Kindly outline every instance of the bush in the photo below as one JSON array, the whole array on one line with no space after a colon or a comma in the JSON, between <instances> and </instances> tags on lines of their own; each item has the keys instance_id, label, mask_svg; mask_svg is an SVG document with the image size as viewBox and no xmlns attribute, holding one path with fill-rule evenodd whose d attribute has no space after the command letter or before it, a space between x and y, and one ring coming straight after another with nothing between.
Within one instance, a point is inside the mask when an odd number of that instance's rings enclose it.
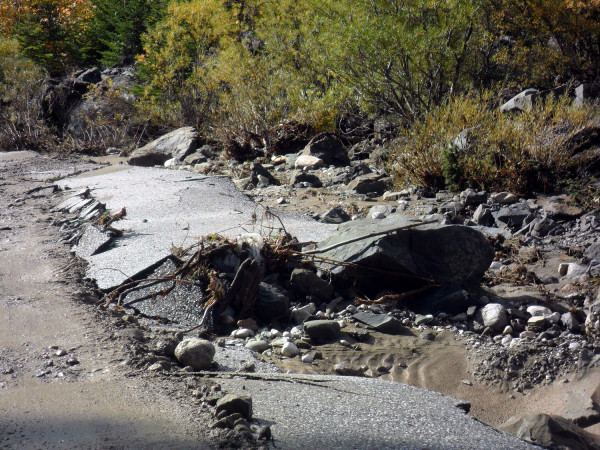
<instances>
[{"instance_id":1,"label":"bush","mask_svg":"<svg viewBox=\"0 0 600 450\"><path fill-rule=\"evenodd\" d=\"M40 85L44 78L43 71L30 60L20 55L18 43L14 40L0 37L0 149L5 150L50 150L54 148L55 141L50 128L42 121L41 94Z\"/></svg>"},{"instance_id":2,"label":"bush","mask_svg":"<svg viewBox=\"0 0 600 450\"><path fill-rule=\"evenodd\" d=\"M84 101L73 114L70 125L62 135L61 147L64 151L91 154L104 154L108 148L118 148L122 154L126 154L138 147L146 141L168 131L166 127L158 125L160 120L149 112L139 107L125 86L117 86L109 78L94 86L84 97Z\"/></svg>"},{"instance_id":3,"label":"bush","mask_svg":"<svg viewBox=\"0 0 600 450\"><path fill-rule=\"evenodd\" d=\"M552 192L564 183L565 178L574 177L581 166L572 158L574 150L573 141L581 132L598 126L597 120L600 109L598 105L589 104L582 107L574 106L568 97L556 99L552 95L535 105L531 112L515 115L501 113L488 94L478 95L472 94L453 98L433 110L410 128L393 144L389 163L399 187L411 184L427 185L438 188L444 186L457 190L469 187L488 190L508 190L520 193L529 193L535 191Z\"/></svg>"},{"instance_id":4,"label":"bush","mask_svg":"<svg viewBox=\"0 0 600 450\"><path fill-rule=\"evenodd\" d=\"M543 0L533 1L511 0L489 0L490 21L487 28L496 38L505 42L494 57L507 83L547 88L573 80L581 82L594 82L600 78L600 0Z\"/></svg>"}]
</instances>

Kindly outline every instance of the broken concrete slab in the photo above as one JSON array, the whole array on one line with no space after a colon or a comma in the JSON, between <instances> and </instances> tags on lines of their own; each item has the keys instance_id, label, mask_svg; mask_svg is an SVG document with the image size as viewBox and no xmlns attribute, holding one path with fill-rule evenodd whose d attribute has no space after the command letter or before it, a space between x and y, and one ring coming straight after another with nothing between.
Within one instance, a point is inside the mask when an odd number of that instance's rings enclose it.
<instances>
[{"instance_id":1,"label":"broken concrete slab","mask_svg":"<svg viewBox=\"0 0 600 450\"><path fill-rule=\"evenodd\" d=\"M318 241L323 239L334 229L334 225L322 224L306 216L273 210L268 212L240 192L228 177L210 177L182 170L177 171L155 168L132 167L126 170L86 177L68 178L56 183L61 187L75 189L89 187L92 195L98 201L104 203L109 211L119 211L125 207L128 215L111 226L122 231L124 236L116 238L110 250L89 257L88 277L96 280L99 288L103 290L113 289L129 278L133 278L169 256L173 246L185 247L210 234L221 234L228 237L235 237L247 231L252 231L275 235L282 232L281 223L285 225L285 230L302 241Z\"/></svg>"},{"instance_id":2,"label":"broken concrete slab","mask_svg":"<svg viewBox=\"0 0 600 450\"><path fill-rule=\"evenodd\" d=\"M330 260L352 263L354 265L340 265L329 262L317 262L318 267L324 271L328 270L337 280L355 284L365 292L373 294L389 288L402 292L408 291L436 283L453 283L460 286L478 283L482 276L489 267L494 257L494 251L484 235L470 227L455 225L441 225L437 223L422 223L402 214L394 214L378 220L371 219L357 220L340 225L337 232L318 244L319 255Z\"/></svg>"},{"instance_id":3,"label":"broken concrete slab","mask_svg":"<svg viewBox=\"0 0 600 450\"><path fill-rule=\"evenodd\" d=\"M351 317L356 320L369 326L382 333L397 335L398 334L408 334L409 332L407 328L402 325L402 322L392 316L385 314L376 314L365 312L358 312Z\"/></svg>"},{"instance_id":4,"label":"broken concrete slab","mask_svg":"<svg viewBox=\"0 0 600 450\"><path fill-rule=\"evenodd\" d=\"M176 282L167 280L160 283L133 291L126 296L122 302L125 306L129 304L141 313L149 317L163 319L187 327L198 325L202 317L204 298L201 286L186 282ZM167 259L148 275L148 279L155 280L171 277L176 272L177 267L171 259Z\"/></svg>"},{"instance_id":5,"label":"broken concrete slab","mask_svg":"<svg viewBox=\"0 0 600 450\"><path fill-rule=\"evenodd\" d=\"M98 225L88 225L85 229L77 244L73 249L76 255L82 258L87 258L106 250L110 245L113 239L111 233L103 230Z\"/></svg>"}]
</instances>

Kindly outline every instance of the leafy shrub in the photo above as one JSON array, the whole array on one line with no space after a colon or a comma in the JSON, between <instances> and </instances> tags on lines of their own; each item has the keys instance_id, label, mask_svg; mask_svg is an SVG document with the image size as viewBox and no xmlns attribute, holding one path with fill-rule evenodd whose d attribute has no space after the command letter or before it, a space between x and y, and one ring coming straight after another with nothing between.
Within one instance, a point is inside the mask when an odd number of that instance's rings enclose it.
<instances>
[{"instance_id":1,"label":"leafy shrub","mask_svg":"<svg viewBox=\"0 0 600 450\"><path fill-rule=\"evenodd\" d=\"M532 1L510 0L489 0L490 20L487 25L491 33L505 43L493 58L499 63L505 79L509 83L548 88L572 80L583 82L597 81L600 76L600 0L542 0Z\"/></svg>"},{"instance_id":2,"label":"leafy shrub","mask_svg":"<svg viewBox=\"0 0 600 450\"><path fill-rule=\"evenodd\" d=\"M531 112L515 115L501 113L488 94L478 96L473 94L454 98L435 108L409 129L392 145L390 165L398 185L418 184L438 187L445 186L454 189L463 189L467 187L490 190L507 190L523 193L535 191L554 191L568 178L575 176L579 165L573 157L574 147L570 144L581 131L596 127L600 106L591 104L580 107L574 106L568 97L556 99L552 95L537 103Z\"/></svg>"},{"instance_id":3,"label":"leafy shrub","mask_svg":"<svg viewBox=\"0 0 600 450\"><path fill-rule=\"evenodd\" d=\"M0 150L14 150L29 149L48 150L53 148L55 141L50 129L42 120L41 107L41 91L39 87L44 78L43 71L31 61L20 54L18 43L14 40L0 37Z\"/></svg>"},{"instance_id":4,"label":"leafy shrub","mask_svg":"<svg viewBox=\"0 0 600 450\"><path fill-rule=\"evenodd\" d=\"M118 148L123 155L138 147L142 143L168 131L165 127L159 125L159 120L147 111L140 108L125 86L117 86L108 78L101 83L93 87L84 97L84 101L73 114L70 125L62 136L61 147L64 151L91 154L104 154L108 148Z\"/></svg>"}]
</instances>

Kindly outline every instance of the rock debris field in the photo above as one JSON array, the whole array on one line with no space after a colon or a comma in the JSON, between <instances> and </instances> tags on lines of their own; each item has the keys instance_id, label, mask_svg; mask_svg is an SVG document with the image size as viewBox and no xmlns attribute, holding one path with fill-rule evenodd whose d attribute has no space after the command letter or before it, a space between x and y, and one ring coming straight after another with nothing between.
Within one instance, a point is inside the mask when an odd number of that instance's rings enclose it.
<instances>
[{"instance_id":1,"label":"rock debris field","mask_svg":"<svg viewBox=\"0 0 600 450\"><path fill-rule=\"evenodd\" d=\"M198 149L188 128L137 151L130 160L44 156L31 152L2 154L0 192L0 308L3 326L0 335L0 448L181 448L216 447L271 448L533 448L537 445L567 448L600 448L600 307L594 282L600 270L597 213L580 210L567 196L520 198L508 193L430 191L416 187L399 192L389 191L385 173L378 173L360 153L322 152L334 144L317 141L296 155L285 155L268 163L235 163L221 159L207 145Z\"/></svg>"}]
</instances>

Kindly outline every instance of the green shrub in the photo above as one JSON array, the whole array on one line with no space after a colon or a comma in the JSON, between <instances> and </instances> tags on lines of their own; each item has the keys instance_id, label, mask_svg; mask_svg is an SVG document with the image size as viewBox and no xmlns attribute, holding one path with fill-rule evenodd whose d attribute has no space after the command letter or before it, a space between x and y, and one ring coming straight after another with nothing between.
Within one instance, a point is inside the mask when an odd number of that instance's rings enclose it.
<instances>
[{"instance_id":1,"label":"green shrub","mask_svg":"<svg viewBox=\"0 0 600 450\"><path fill-rule=\"evenodd\" d=\"M20 54L18 43L14 40L0 37L0 150L19 150L23 149L38 150L50 150L54 148L55 140L50 130L42 119L41 108L41 91L40 86L44 79L44 72L30 60Z\"/></svg>"},{"instance_id":2,"label":"green shrub","mask_svg":"<svg viewBox=\"0 0 600 450\"><path fill-rule=\"evenodd\" d=\"M582 107L574 106L569 98L564 97L557 99L551 96L537 103L531 112L514 115L501 113L495 103L491 102L489 93L478 96L473 94L453 98L428 113L393 144L389 163L399 186L415 184L462 189L469 187L488 190L508 190L521 193L540 191L550 192L561 186L567 178L575 176L580 165L573 157L574 147L570 144L578 133L596 126L600 107L591 103Z\"/></svg>"}]
</instances>

